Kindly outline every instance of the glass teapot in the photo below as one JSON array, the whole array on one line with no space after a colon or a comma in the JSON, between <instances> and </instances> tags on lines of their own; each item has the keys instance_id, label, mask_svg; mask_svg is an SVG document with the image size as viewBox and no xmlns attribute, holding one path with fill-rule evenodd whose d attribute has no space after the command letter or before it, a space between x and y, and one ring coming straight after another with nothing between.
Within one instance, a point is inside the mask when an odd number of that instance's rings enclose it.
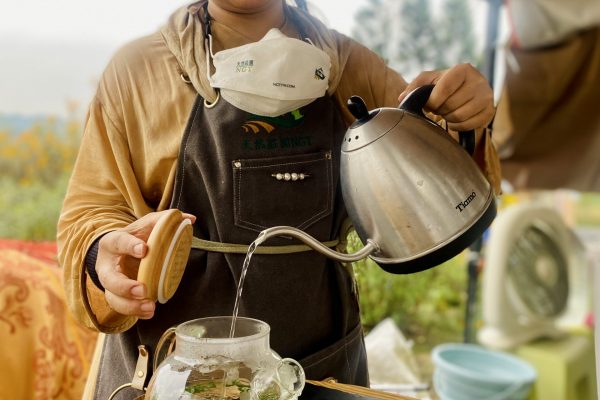
<instances>
[{"instance_id":1,"label":"glass teapot","mask_svg":"<svg viewBox=\"0 0 600 400\"><path fill-rule=\"evenodd\" d=\"M237 317L235 324L235 335L230 339L231 316L203 318L189 321L164 334L157 347L156 354L160 353L169 335L175 334L175 349L157 367L147 389L145 400L194 400L198 399L213 400L290 400L297 399L303 389L305 381L304 372L299 363L289 358L282 358L270 349L269 340L270 326L266 323L256 319Z\"/></svg>"}]
</instances>

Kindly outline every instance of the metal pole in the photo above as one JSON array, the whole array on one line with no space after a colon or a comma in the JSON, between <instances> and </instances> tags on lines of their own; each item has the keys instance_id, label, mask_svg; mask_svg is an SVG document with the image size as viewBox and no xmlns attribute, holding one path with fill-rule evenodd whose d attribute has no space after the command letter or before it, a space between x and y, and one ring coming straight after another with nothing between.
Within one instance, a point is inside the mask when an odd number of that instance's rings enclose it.
<instances>
[{"instance_id":1,"label":"metal pole","mask_svg":"<svg viewBox=\"0 0 600 400\"><path fill-rule=\"evenodd\" d=\"M487 24L484 54L484 64L482 72L492 87L494 82L494 71L496 59L496 49L500 16L500 11L504 0L486 0L489 4L487 16Z\"/></svg>"},{"instance_id":2,"label":"metal pole","mask_svg":"<svg viewBox=\"0 0 600 400\"><path fill-rule=\"evenodd\" d=\"M475 329L474 324L476 313L478 275L479 271L480 253L483 239L480 236L469 248L469 259L467 265L467 295L465 315L464 343L475 343Z\"/></svg>"},{"instance_id":3,"label":"metal pole","mask_svg":"<svg viewBox=\"0 0 600 400\"><path fill-rule=\"evenodd\" d=\"M475 329L474 324L476 313L478 277L479 273L478 270L483 239L480 236L469 248L469 260L467 266L467 295L465 313L464 335L463 339L465 343L471 343L475 342ZM482 72L493 89L494 86L494 74L496 58L496 44L498 36L498 31L500 15L503 0L487 0L489 4L487 16L487 25L484 52L484 63Z\"/></svg>"}]
</instances>

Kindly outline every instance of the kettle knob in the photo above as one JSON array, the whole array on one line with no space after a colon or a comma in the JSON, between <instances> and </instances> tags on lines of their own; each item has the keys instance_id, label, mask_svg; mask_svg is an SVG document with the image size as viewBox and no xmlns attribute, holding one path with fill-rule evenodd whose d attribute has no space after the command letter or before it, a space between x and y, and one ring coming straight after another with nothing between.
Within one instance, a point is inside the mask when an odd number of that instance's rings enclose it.
<instances>
[{"instance_id":1,"label":"kettle knob","mask_svg":"<svg viewBox=\"0 0 600 400\"><path fill-rule=\"evenodd\" d=\"M348 99L347 104L347 108L356 119L361 122L366 122L370 118L370 114L364 101L360 96L353 95Z\"/></svg>"}]
</instances>

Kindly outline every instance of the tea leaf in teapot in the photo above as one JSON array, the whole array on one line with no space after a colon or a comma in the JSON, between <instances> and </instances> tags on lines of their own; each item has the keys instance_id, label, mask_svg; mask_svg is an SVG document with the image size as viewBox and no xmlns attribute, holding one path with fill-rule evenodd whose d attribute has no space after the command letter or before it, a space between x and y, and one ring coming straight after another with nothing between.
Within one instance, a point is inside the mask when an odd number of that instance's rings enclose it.
<instances>
[{"instance_id":1,"label":"tea leaf in teapot","mask_svg":"<svg viewBox=\"0 0 600 400\"><path fill-rule=\"evenodd\" d=\"M246 392L250 390L250 383L247 379L241 378L239 379L233 380L232 385L236 385L240 392Z\"/></svg>"},{"instance_id":2,"label":"tea leaf in teapot","mask_svg":"<svg viewBox=\"0 0 600 400\"><path fill-rule=\"evenodd\" d=\"M258 400L279 400L280 398L280 389L278 385L274 382L272 382L267 388L258 394Z\"/></svg>"},{"instance_id":3,"label":"tea leaf in teapot","mask_svg":"<svg viewBox=\"0 0 600 400\"><path fill-rule=\"evenodd\" d=\"M207 390L216 388L216 386L215 382L211 381L208 382L195 384L190 386L186 387L186 391L192 394L204 392L208 391Z\"/></svg>"},{"instance_id":4,"label":"tea leaf in teapot","mask_svg":"<svg viewBox=\"0 0 600 400\"><path fill-rule=\"evenodd\" d=\"M190 327L189 327L186 333L190 336L197 338L203 338L206 334L206 328L203 326L192 326Z\"/></svg>"}]
</instances>

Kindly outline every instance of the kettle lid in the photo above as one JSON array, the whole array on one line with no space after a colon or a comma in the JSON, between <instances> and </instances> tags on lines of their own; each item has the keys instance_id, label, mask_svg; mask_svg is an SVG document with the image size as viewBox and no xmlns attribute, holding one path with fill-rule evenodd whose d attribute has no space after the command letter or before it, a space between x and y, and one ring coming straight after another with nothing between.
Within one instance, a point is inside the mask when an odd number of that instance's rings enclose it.
<instances>
[{"instance_id":1,"label":"kettle lid","mask_svg":"<svg viewBox=\"0 0 600 400\"><path fill-rule=\"evenodd\" d=\"M356 150L369 144L383 136L397 125L402 119L404 112L396 108L385 107L375 109L369 112L363 99L358 96L351 96L347 103L348 110L358 119L348 128L342 143L342 151L347 152Z\"/></svg>"}]
</instances>

